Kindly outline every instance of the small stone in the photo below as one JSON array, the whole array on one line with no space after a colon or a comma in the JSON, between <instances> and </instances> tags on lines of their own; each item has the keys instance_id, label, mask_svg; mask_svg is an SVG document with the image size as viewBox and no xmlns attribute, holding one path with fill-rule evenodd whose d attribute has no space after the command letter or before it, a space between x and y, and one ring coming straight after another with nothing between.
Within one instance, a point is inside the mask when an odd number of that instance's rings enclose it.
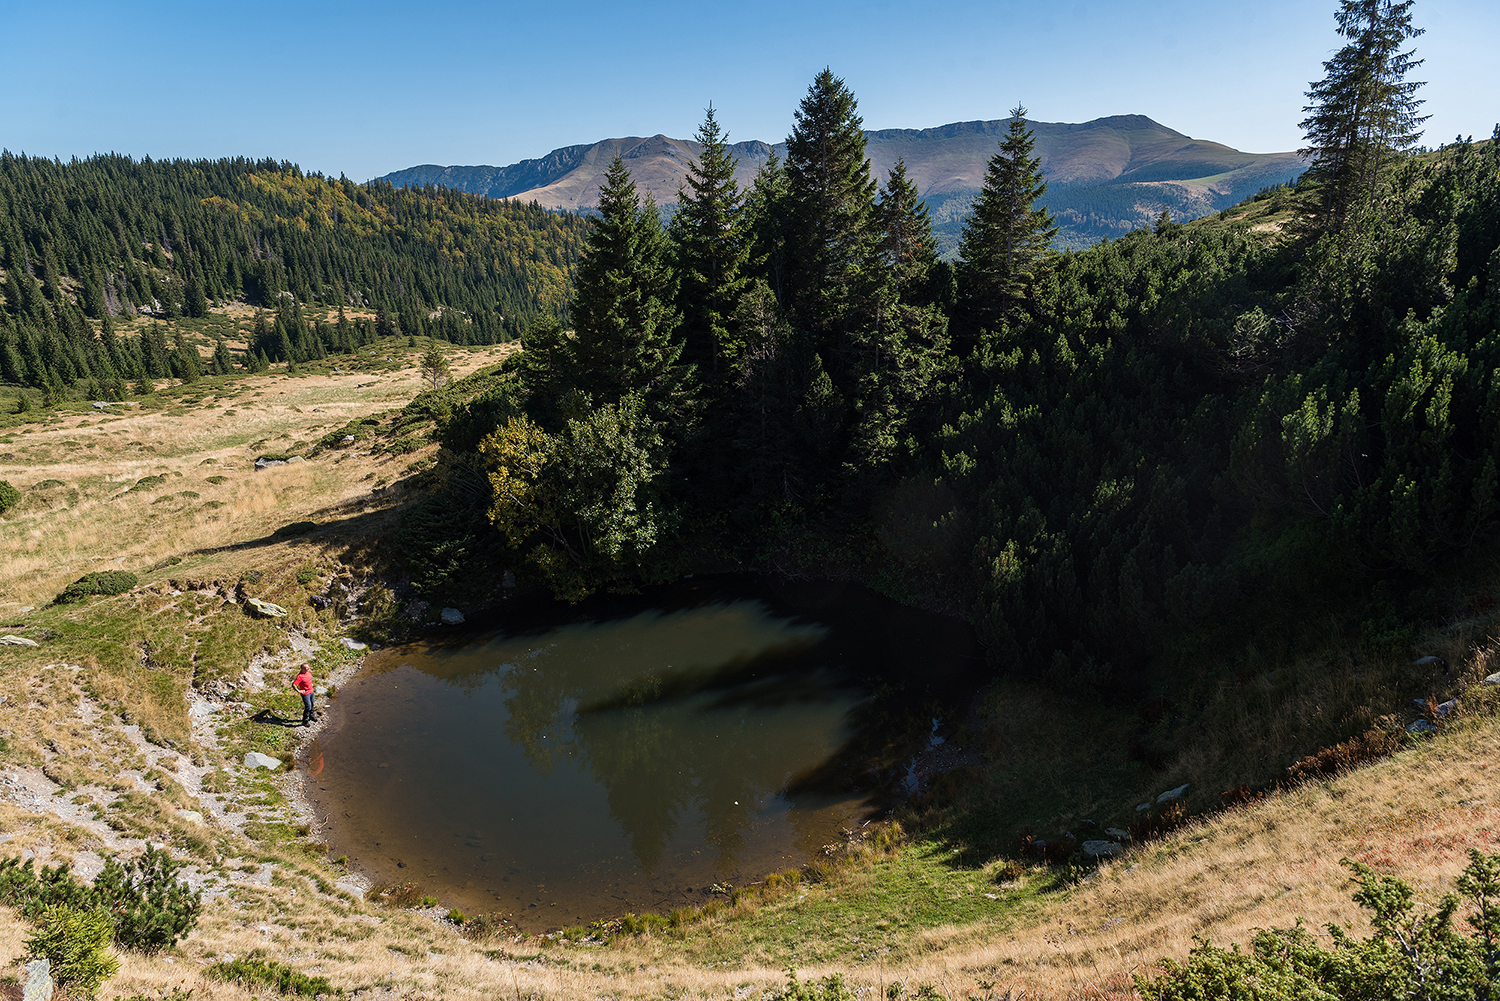
<instances>
[{"instance_id":1,"label":"small stone","mask_svg":"<svg viewBox=\"0 0 1500 1001\"><path fill-rule=\"evenodd\" d=\"M1105 828L1104 833L1113 840L1123 843L1127 843L1131 841L1131 836L1127 831L1115 827Z\"/></svg>"},{"instance_id":2,"label":"small stone","mask_svg":"<svg viewBox=\"0 0 1500 1001\"><path fill-rule=\"evenodd\" d=\"M1483 682L1486 685L1495 686L1500 684L1500 672L1497 672L1486 677Z\"/></svg>"},{"instance_id":3,"label":"small stone","mask_svg":"<svg viewBox=\"0 0 1500 1001\"><path fill-rule=\"evenodd\" d=\"M38 647L40 644L36 641L27 638L14 635L6 635L0 638L0 645L5 645L31 647Z\"/></svg>"},{"instance_id":4,"label":"small stone","mask_svg":"<svg viewBox=\"0 0 1500 1001\"><path fill-rule=\"evenodd\" d=\"M1436 715L1440 718L1445 718L1453 714L1457 711L1458 705L1457 699L1451 699L1436 706Z\"/></svg>"},{"instance_id":5,"label":"small stone","mask_svg":"<svg viewBox=\"0 0 1500 1001\"><path fill-rule=\"evenodd\" d=\"M179 815L189 822L200 825L204 823L204 818L202 812L182 809L178 811Z\"/></svg>"},{"instance_id":6,"label":"small stone","mask_svg":"<svg viewBox=\"0 0 1500 1001\"><path fill-rule=\"evenodd\" d=\"M1153 804L1151 802L1147 802L1138 805L1135 809L1137 813L1144 812L1150 810Z\"/></svg>"},{"instance_id":7,"label":"small stone","mask_svg":"<svg viewBox=\"0 0 1500 1001\"><path fill-rule=\"evenodd\" d=\"M1437 732L1437 726L1428 720L1424 719L1418 719L1410 723L1406 728L1406 732L1414 734Z\"/></svg>"},{"instance_id":8,"label":"small stone","mask_svg":"<svg viewBox=\"0 0 1500 1001\"><path fill-rule=\"evenodd\" d=\"M259 615L270 618L284 617L288 614L286 609L279 605L256 598L247 598L247 602Z\"/></svg>"},{"instance_id":9,"label":"small stone","mask_svg":"<svg viewBox=\"0 0 1500 1001\"><path fill-rule=\"evenodd\" d=\"M302 463L306 461L302 456L291 456L286 460L287 464L291 464Z\"/></svg>"},{"instance_id":10,"label":"small stone","mask_svg":"<svg viewBox=\"0 0 1500 1001\"><path fill-rule=\"evenodd\" d=\"M368 645L364 643L348 637L340 637L340 643L347 649L353 651L359 651L368 649Z\"/></svg>"},{"instance_id":11,"label":"small stone","mask_svg":"<svg viewBox=\"0 0 1500 1001\"><path fill-rule=\"evenodd\" d=\"M463 624L465 620L463 613L455 608L447 607L441 610L441 619L444 624L449 625L454 625Z\"/></svg>"},{"instance_id":12,"label":"small stone","mask_svg":"<svg viewBox=\"0 0 1500 1001\"><path fill-rule=\"evenodd\" d=\"M263 768L275 770L280 768L281 760L261 752L252 751L245 754L244 763L247 767L258 769Z\"/></svg>"},{"instance_id":13,"label":"small stone","mask_svg":"<svg viewBox=\"0 0 1500 1001\"><path fill-rule=\"evenodd\" d=\"M345 445L353 444L356 441L355 436L351 435L346 435L341 439L341 443Z\"/></svg>"},{"instance_id":14,"label":"small stone","mask_svg":"<svg viewBox=\"0 0 1500 1001\"><path fill-rule=\"evenodd\" d=\"M1159 795L1156 799L1156 804L1160 805L1172 802L1180 801L1190 785L1186 783L1176 788L1167 791Z\"/></svg>"},{"instance_id":15,"label":"small stone","mask_svg":"<svg viewBox=\"0 0 1500 1001\"><path fill-rule=\"evenodd\" d=\"M43 957L25 965L27 977L23 992L23 1001L51 1001L54 993L54 984L50 974L50 961Z\"/></svg>"},{"instance_id":16,"label":"small stone","mask_svg":"<svg viewBox=\"0 0 1500 1001\"><path fill-rule=\"evenodd\" d=\"M284 460L274 459L267 459L262 457L257 459L254 464L254 468L258 471L287 464Z\"/></svg>"},{"instance_id":17,"label":"small stone","mask_svg":"<svg viewBox=\"0 0 1500 1001\"><path fill-rule=\"evenodd\" d=\"M1447 663L1444 658L1432 655L1428 655L1420 658L1414 661L1412 666L1418 666L1447 667Z\"/></svg>"},{"instance_id":18,"label":"small stone","mask_svg":"<svg viewBox=\"0 0 1500 1001\"><path fill-rule=\"evenodd\" d=\"M1123 850L1123 846L1116 841L1090 840L1082 843L1082 851L1086 858L1096 859L1114 856Z\"/></svg>"}]
</instances>

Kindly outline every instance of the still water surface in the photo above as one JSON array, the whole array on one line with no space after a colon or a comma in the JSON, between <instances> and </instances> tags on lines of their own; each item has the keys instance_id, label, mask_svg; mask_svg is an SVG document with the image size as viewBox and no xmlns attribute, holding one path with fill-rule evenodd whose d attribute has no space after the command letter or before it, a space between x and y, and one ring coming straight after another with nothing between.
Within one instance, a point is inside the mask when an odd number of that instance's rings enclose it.
<instances>
[{"instance_id":1,"label":"still water surface","mask_svg":"<svg viewBox=\"0 0 1500 1001\"><path fill-rule=\"evenodd\" d=\"M642 596L600 599L575 608L507 603L500 630L376 651L330 707L330 724L304 756L309 792L329 821L330 846L380 882L414 881L469 914L502 912L530 931L626 913L702 903L715 883L739 884L808 861L845 828L860 824L904 776L903 764L928 737L932 721L971 692L981 660L972 632L964 624L902 607L861 588L825 583L790 585L740 577L657 588Z\"/></svg>"}]
</instances>

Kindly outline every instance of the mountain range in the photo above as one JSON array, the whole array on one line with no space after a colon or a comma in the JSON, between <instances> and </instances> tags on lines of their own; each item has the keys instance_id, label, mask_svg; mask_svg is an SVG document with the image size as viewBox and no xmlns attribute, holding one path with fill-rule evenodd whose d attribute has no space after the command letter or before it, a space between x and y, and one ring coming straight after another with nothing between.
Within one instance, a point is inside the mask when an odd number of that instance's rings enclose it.
<instances>
[{"instance_id":1,"label":"mountain range","mask_svg":"<svg viewBox=\"0 0 1500 1001\"><path fill-rule=\"evenodd\" d=\"M1248 153L1208 140L1194 139L1142 115L1120 115L1077 124L1028 121L1049 187L1043 200L1059 219L1058 245L1079 248L1151 223L1164 207L1180 222L1224 208L1267 186L1291 181L1306 168L1296 152ZM542 157L505 166L415 166L379 177L397 186L441 185L489 197L534 201L549 209L587 211L596 207L603 174L616 154L623 158L639 188L651 191L659 205L670 211L689 166L702 149L697 142L658 136L626 137L561 148ZM1008 127L1008 119L948 124L937 128L867 130L867 152L874 175L882 180L900 158L931 211L941 253L950 257L956 250L964 216L981 186L987 163ZM741 186L748 185L773 148L782 156L786 146L755 140L733 144Z\"/></svg>"}]
</instances>

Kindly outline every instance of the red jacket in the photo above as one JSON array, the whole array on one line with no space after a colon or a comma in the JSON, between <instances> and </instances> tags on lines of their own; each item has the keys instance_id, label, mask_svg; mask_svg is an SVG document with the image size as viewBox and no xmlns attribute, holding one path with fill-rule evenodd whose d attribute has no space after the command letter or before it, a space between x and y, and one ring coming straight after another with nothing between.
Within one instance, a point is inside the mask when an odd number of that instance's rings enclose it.
<instances>
[{"instance_id":1,"label":"red jacket","mask_svg":"<svg viewBox=\"0 0 1500 1001\"><path fill-rule=\"evenodd\" d=\"M311 694L314 690L314 684L310 671L305 671L300 673L294 678L293 685L294 689L303 694Z\"/></svg>"}]
</instances>

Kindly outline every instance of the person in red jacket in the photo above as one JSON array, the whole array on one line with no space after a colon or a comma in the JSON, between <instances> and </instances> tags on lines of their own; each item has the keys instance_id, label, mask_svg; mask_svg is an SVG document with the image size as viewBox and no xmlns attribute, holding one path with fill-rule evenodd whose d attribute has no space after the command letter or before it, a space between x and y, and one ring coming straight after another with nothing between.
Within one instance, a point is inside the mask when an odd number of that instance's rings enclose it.
<instances>
[{"instance_id":1,"label":"person in red jacket","mask_svg":"<svg viewBox=\"0 0 1500 1001\"><path fill-rule=\"evenodd\" d=\"M299 672L293 680L293 687L301 695L304 707L302 725L307 726L312 722L314 714L314 685L310 669L307 664L302 664Z\"/></svg>"}]
</instances>

